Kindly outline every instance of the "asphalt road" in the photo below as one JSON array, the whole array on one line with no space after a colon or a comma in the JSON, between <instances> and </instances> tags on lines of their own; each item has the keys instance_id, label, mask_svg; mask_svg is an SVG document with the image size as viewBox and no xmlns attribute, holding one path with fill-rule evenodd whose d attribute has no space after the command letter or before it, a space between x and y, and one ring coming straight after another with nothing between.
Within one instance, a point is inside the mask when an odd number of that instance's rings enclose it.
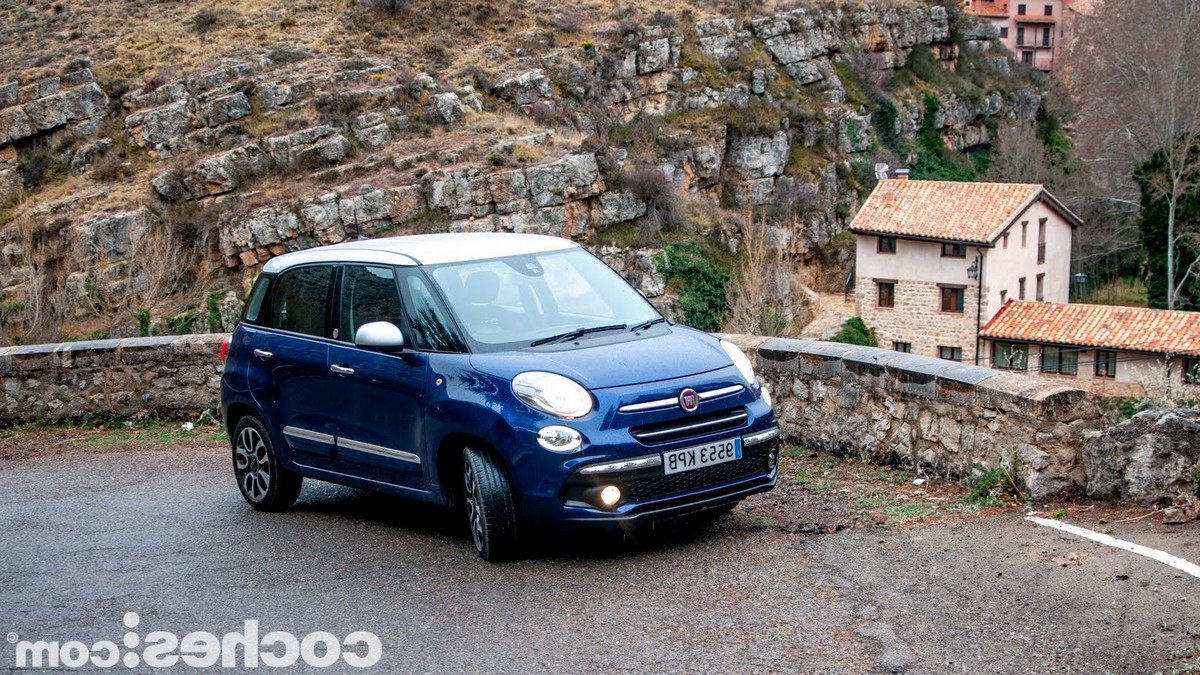
<instances>
[{"instance_id":1,"label":"asphalt road","mask_svg":"<svg viewBox=\"0 0 1200 675\"><path fill-rule=\"evenodd\" d=\"M310 482L292 512L262 515L245 506L228 472L226 451L212 446L113 453L73 453L0 462L0 634L0 669L14 669L21 643L57 642L62 658L96 657L83 668L134 657L142 671L146 646L170 646L164 634L247 632L250 619L261 637L279 630L311 644L293 659L304 672L332 650L350 654L322 672L355 672L354 658L376 658L372 672L1079 672L1169 672L1200 660L1200 580L1150 560L1024 522L1019 513L901 529L860 529L819 536L792 535L759 523L742 508L713 526L650 537L633 546L611 541L551 542L523 561L496 566L479 560L457 522L440 512L378 495ZM1200 532L1195 523L1168 531L1144 521L1123 525L1119 534L1200 562ZM365 630L378 637L378 655L363 641L330 646ZM171 653L204 658L204 645L181 645ZM264 658L288 654L286 642L274 642Z\"/></svg>"}]
</instances>

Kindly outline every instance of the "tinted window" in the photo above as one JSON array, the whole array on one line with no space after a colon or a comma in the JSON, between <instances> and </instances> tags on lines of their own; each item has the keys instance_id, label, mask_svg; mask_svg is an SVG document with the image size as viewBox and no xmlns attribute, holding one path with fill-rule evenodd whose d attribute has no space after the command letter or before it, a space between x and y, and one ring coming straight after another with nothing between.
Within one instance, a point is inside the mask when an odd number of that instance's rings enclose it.
<instances>
[{"instance_id":1,"label":"tinted window","mask_svg":"<svg viewBox=\"0 0 1200 675\"><path fill-rule=\"evenodd\" d=\"M402 321L403 312L392 267L346 266L341 286L340 320L337 338L350 342L354 341L357 330L364 324L382 321L391 323L399 327Z\"/></svg>"},{"instance_id":2,"label":"tinted window","mask_svg":"<svg viewBox=\"0 0 1200 675\"><path fill-rule=\"evenodd\" d=\"M313 266L291 270L281 275L275 287L268 325L283 330L321 337L325 337L325 333L329 287L332 276L332 266Z\"/></svg>"},{"instance_id":3,"label":"tinted window","mask_svg":"<svg viewBox=\"0 0 1200 675\"><path fill-rule=\"evenodd\" d=\"M438 351L464 351L465 349L451 327L450 323L435 299L425 280L414 273L406 277L405 285L412 307L411 323L412 341L417 348Z\"/></svg>"},{"instance_id":4,"label":"tinted window","mask_svg":"<svg viewBox=\"0 0 1200 675\"><path fill-rule=\"evenodd\" d=\"M274 277L273 276L261 275L256 282L247 301L244 312L243 321L254 324L259 322L260 313L264 305L264 300L270 284Z\"/></svg>"}]
</instances>

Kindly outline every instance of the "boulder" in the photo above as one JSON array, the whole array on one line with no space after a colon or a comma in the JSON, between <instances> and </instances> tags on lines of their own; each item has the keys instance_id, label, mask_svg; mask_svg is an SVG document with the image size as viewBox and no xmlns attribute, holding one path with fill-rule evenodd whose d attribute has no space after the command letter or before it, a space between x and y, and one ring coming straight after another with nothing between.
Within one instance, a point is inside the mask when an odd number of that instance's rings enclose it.
<instances>
[{"instance_id":1,"label":"boulder","mask_svg":"<svg viewBox=\"0 0 1200 675\"><path fill-rule=\"evenodd\" d=\"M746 180L766 178L781 175L788 160L790 147L788 133L782 129L770 136L746 136L733 139L726 155L726 163L738 176Z\"/></svg>"},{"instance_id":2,"label":"boulder","mask_svg":"<svg viewBox=\"0 0 1200 675\"><path fill-rule=\"evenodd\" d=\"M605 185L601 178L594 154L585 153L569 155L559 160L526 169L526 175L533 205L543 207L559 205L567 201L591 197L604 191Z\"/></svg>"},{"instance_id":3,"label":"boulder","mask_svg":"<svg viewBox=\"0 0 1200 675\"><path fill-rule=\"evenodd\" d=\"M537 101L553 97L553 85L541 69L533 69L519 74L504 80L495 86L495 94L506 100L522 106L531 104Z\"/></svg>"},{"instance_id":4,"label":"boulder","mask_svg":"<svg viewBox=\"0 0 1200 675\"><path fill-rule=\"evenodd\" d=\"M245 94L240 92L231 95L217 98L198 105L198 122L209 127L215 127L248 116L251 112L251 105Z\"/></svg>"},{"instance_id":5,"label":"boulder","mask_svg":"<svg viewBox=\"0 0 1200 675\"><path fill-rule=\"evenodd\" d=\"M107 152L111 148L112 143L111 139L103 138L87 143L75 152L71 160L71 169L72 173L78 175L84 173L89 170L96 159Z\"/></svg>"},{"instance_id":6,"label":"boulder","mask_svg":"<svg viewBox=\"0 0 1200 675\"><path fill-rule=\"evenodd\" d=\"M1091 497L1131 499L1143 504L1168 503L1181 496L1200 496L1200 410L1167 410L1143 412L1087 441L1083 449L1083 459L1087 480L1087 492Z\"/></svg>"},{"instance_id":7,"label":"boulder","mask_svg":"<svg viewBox=\"0 0 1200 675\"><path fill-rule=\"evenodd\" d=\"M433 106L447 127L455 126L461 123L466 113L466 108L462 101L456 93L441 93L433 96Z\"/></svg>"},{"instance_id":8,"label":"boulder","mask_svg":"<svg viewBox=\"0 0 1200 675\"><path fill-rule=\"evenodd\" d=\"M125 117L125 126L133 142L138 146L153 149L185 134L191 129L191 120L186 99L163 106L138 112Z\"/></svg>"},{"instance_id":9,"label":"boulder","mask_svg":"<svg viewBox=\"0 0 1200 675\"><path fill-rule=\"evenodd\" d=\"M32 136L35 132L34 125L21 107L10 107L0 110L0 145L6 144Z\"/></svg>"}]
</instances>

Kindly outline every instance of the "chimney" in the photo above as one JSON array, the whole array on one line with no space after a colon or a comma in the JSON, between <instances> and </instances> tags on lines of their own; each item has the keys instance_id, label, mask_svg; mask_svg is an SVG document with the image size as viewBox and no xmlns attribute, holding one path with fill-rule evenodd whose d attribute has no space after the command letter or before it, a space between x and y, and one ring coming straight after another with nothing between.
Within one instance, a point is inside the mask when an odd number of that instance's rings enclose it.
<instances>
[{"instance_id":1,"label":"chimney","mask_svg":"<svg viewBox=\"0 0 1200 675\"><path fill-rule=\"evenodd\" d=\"M909 180L909 173L910 173L908 169L899 169L895 171L894 179L899 180Z\"/></svg>"}]
</instances>

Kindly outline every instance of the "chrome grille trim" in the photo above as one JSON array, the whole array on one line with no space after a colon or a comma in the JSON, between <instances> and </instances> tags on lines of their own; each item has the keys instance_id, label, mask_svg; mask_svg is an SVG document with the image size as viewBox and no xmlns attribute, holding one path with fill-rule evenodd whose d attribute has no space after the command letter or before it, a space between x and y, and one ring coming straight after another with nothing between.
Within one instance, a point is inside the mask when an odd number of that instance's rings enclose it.
<instances>
[{"instance_id":1,"label":"chrome grille trim","mask_svg":"<svg viewBox=\"0 0 1200 675\"><path fill-rule=\"evenodd\" d=\"M780 437L780 431L778 427L774 427L765 431L743 437L743 441L744 445L754 445L769 441L774 440Z\"/></svg>"},{"instance_id":2,"label":"chrome grille trim","mask_svg":"<svg viewBox=\"0 0 1200 675\"><path fill-rule=\"evenodd\" d=\"M669 408L679 406L679 401L677 397L667 398L633 404L628 404L618 408L619 413L630 413ZM742 385L733 385L703 392L698 392L698 396L701 402L739 393L746 388Z\"/></svg>"},{"instance_id":3,"label":"chrome grille trim","mask_svg":"<svg viewBox=\"0 0 1200 675\"><path fill-rule=\"evenodd\" d=\"M590 475L619 472L639 469L660 466L662 462L660 454L654 454L621 461L590 466L580 469L579 473L585 475Z\"/></svg>"},{"instance_id":4,"label":"chrome grille trim","mask_svg":"<svg viewBox=\"0 0 1200 675\"><path fill-rule=\"evenodd\" d=\"M743 409L736 409L719 418L687 424L682 424L668 428L651 431L644 431L632 432L635 438L644 443L648 443L663 437L679 436L683 434L698 435L709 429L722 428L743 424L749 417L747 412Z\"/></svg>"}]
</instances>

